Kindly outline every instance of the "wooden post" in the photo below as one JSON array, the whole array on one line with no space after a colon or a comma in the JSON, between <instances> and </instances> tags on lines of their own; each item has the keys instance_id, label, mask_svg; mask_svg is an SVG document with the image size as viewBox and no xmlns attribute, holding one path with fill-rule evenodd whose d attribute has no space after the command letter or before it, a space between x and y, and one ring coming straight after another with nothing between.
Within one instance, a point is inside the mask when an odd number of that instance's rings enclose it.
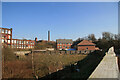
<instances>
[{"instance_id":1,"label":"wooden post","mask_svg":"<svg viewBox=\"0 0 120 80\"><path fill-rule=\"evenodd\" d=\"M33 51L31 51L32 55L32 65L33 75L34 73L34 67L33 56Z\"/></svg>"}]
</instances>

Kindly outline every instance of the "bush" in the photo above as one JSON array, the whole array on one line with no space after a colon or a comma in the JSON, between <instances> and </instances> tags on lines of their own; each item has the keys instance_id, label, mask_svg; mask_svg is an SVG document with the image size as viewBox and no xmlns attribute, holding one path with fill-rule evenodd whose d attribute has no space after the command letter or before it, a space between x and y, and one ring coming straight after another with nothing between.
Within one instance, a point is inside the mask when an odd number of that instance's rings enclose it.
<instances>
[{"instance_id":1,"label":"bush","mask_svg":"<svg viewBox=\"0 0 120 80\"><path fill-rule=\"evenodd\" d=\"M15 60L17 59L16 55L14 53L13 49L6 47L8 48L2 48L2 55L4 59L4 61L8 61Z\"/></svg>"}]
</instances>

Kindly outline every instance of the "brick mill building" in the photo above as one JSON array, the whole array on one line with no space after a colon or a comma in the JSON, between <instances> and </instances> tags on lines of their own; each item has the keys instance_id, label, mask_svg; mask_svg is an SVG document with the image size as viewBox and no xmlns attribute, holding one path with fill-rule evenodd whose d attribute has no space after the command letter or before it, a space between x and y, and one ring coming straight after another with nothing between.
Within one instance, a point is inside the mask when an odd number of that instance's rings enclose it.
<instances>
[{"instance_id":1,"label":"brick mill building","mask_svg":"<svg viewBox=\"0 0 120 80\"><path fill-rule=\"evenodd\" d=\"M80 51L86 51L84 50L88 51L86 50L92 51L96 50L96 49L95 45L97 44L91 43L93 42L86 40L84 40L80 42L77 46L77 50Z\"/></svg>"},{"instance_id":2,"label":"brick mill building","mask_svg":"<svg viewBox=\"0 0 120 80\"><path fill-rule=\"evenodd\" d=\"M8 29L9 28L0 28L1 34L1 38L2 46L11 46L12 42L11 43L12 39L12 28Z\"/></svg>"},{"instance_id":3,"label":"brick mill building","mask_svg":"<svg viewBox=\"0 0 120 80\"><path fill-rule=\"evenodd\" d=\"M2 43L2 47L6 46L4 47L8 46L12 48L25 49L29 49L34 48L35 44L35 40L31 40L21 39L12 39L12 28L8 29L9 28L0 28L1 34L2 39L1 37Z\"/></svg>"},{"instance_id":4,"label":"brick mill building","mask_svg":"<svg viewBox=\"0 0 120 80\"><path fill-rule=\"evenodd\" d=\"M58 51L59 50L66 50L71 48L71 46L73 43L72 39L57 39L56 42Z\"/></svg>"}]
</instances>

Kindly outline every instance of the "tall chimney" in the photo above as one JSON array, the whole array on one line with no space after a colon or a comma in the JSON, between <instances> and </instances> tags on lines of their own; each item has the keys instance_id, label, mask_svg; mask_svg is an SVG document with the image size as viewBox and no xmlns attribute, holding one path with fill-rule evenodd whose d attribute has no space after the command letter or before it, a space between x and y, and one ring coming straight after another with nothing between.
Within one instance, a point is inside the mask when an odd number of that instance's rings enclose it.
<instances>
[{"instance_id":1,"label":"tall chimney","mask_svg":"<svg viewBox=\"0 0 120 80\"><path fill-rule=\"evenodd\" d=\"M48 31L48 43L50 40L50 31Z\"/></svg>"}]
</instances>

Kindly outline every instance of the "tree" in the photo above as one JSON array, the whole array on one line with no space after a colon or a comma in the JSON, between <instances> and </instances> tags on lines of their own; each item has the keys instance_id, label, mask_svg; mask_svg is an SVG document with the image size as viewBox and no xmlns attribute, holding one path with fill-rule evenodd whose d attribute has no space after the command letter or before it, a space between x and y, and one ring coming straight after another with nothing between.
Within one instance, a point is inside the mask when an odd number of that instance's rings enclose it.
<instances>
[{"instance_id":1,"label":"tree","mask_svg":"<svg viewBox=\"0 0 120 80\"><path fill-rule=\"evenodd\" d=\"M114 35L112 33L108 32L103 32L102 35L102 39L111 40L115 39L114 38Z\"/></svg>"},{"instance_id":2,"label":"tree","mask_svg":"<svg viewBox=\"0 0 120 80\"><path fill-rule=\"evenodd\" d=\"M88 34L88 40L90 40L95 41L96 39L94 34L90 34L89 36Z\"/></svg>"}]
</instances>

